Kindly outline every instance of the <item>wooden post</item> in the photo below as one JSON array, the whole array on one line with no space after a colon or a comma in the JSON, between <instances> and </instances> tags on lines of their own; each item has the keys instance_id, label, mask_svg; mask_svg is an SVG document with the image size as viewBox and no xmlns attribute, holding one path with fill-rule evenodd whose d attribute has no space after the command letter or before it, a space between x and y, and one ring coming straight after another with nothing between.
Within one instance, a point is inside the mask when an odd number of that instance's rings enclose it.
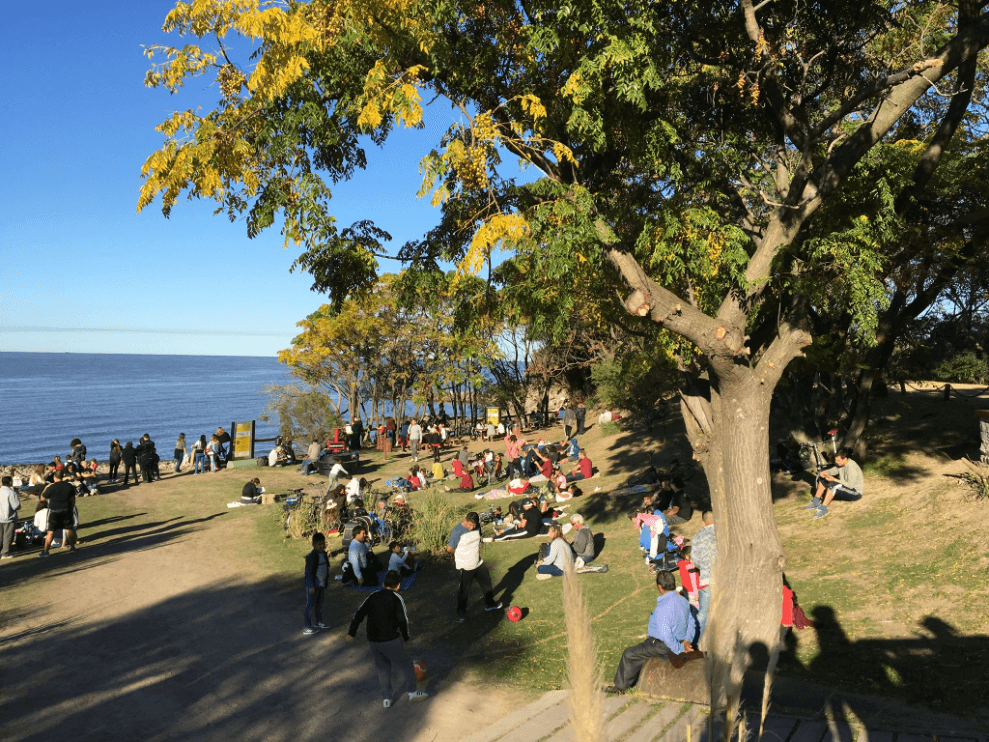
<instances>
[{"instance_id":1,"label":"wooden post","mask_svg":"<svg viewBox=\"0 0 989 742\"><path fill-rule=\"evenodd\" d=\"M944 390L944 396L943 401L949 401L951 394L951 388L950 384L946 384Z\"/></svg>"}]
</instances>

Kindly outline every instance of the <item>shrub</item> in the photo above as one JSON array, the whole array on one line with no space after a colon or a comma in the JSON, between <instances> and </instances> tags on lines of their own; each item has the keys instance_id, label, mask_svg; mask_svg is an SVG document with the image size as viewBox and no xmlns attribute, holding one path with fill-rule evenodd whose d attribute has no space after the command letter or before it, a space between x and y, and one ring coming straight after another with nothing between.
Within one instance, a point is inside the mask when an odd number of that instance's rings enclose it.
<instances>
[{"instance_id":1,"label":"shrub","mask_svg":"<svg viewBox=\"0 0 989 742\"><path fill-rule=\"evenodd\" d=\"M989 375L989 364L985 359L981 359L976 353L969 351L954 356L938 365L935 369L935 375L939 380L969 383L985 383Z\"/></svg>"},{"instance_id":2,"label":"shrub","mask_svg":"<svg viewBox=\"0 0 989 742\"><path fill-rule=\"evenodd\" d=\"M417 550L422 553L440 553L444 552L450 532L454 525L463 519L464 515L475 507L470 504L458 504L438 492L428 490L416 494L414 505L414 516L407 535L408 540L416 544Z\"/></svg>"}]
</instances>

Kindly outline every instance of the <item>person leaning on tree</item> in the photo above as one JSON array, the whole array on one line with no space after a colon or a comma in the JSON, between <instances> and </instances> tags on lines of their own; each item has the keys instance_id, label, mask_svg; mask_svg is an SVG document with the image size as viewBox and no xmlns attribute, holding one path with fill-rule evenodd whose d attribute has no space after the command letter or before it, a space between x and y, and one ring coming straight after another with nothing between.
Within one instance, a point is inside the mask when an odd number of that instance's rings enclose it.
<instances>
[{"instance_id":1,"label":"person leaning on tree","mask_svg":"<svg viewBox=\"0 0 989 742\"><path fill-rule=\"evenodd\" d=\"M658 595L656 606L649 619L647 639L639 644L626 648L623 653L613 683L603 689L608 693L623 693L636 684L643 666L649 659L657 658L670 659L670 655L681 655L694 650L688 638L696 632L688 601L676 591L676 582L671 572L659 571L656 580Z\"/></svg>"}]
</instances>

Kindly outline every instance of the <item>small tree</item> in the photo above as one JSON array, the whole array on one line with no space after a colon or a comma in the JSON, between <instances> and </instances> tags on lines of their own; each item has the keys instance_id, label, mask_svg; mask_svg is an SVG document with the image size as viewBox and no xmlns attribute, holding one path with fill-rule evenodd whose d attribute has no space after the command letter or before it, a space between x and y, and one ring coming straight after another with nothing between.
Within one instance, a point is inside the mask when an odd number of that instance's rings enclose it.
<instances>
[{"instance_id":1,"label":"small tree","mask_svg":"<svg viewBox=\"0 0 989 742\"><path fill-rule=\"evenodd\" d=\"M342 419L331 399L324 391L310 386L298 385L270 385L265 388L263 393L268 396L269 401L260 419L266 422L274 418L278 420L280 435L295 441L323 440L335 428L343 426Z\"/></svg>"}]
</instances>

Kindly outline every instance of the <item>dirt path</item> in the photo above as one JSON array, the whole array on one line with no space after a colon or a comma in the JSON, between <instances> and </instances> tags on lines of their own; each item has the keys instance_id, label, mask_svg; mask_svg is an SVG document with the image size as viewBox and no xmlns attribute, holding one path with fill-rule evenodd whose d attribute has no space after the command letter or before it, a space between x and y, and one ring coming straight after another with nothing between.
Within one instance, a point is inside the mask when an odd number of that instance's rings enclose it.
<instances>
[{"instance_id":1,"label":"dirt path","mask_svg":"<svg viewBox=\"0 0 989 742\"><path fill-rule=\"evenodd\" d=\"M322 739L459 740L525 701L517 692L461 680L428 679L421 685L434 697L415 706L403 699L383 711L364 639L348 648L341 628L305 638L301 633L301 609L282 576L255 577L239 556L235 545L249 533L249 520L229 516L227 509L203 506L191 515L169 515L159 499L175 489L168 481L105 497L116 501L120 513L91 523L82 530L85 543L75 555L55 552L49 560L38 560L32 552L5 563L0 571L0 592L14 598L0 603L0 684L0 739L127 740L293 740ZM409 650L430 656L443 648L418 646L414 638Z\"/></svg>"}]
</instances>

